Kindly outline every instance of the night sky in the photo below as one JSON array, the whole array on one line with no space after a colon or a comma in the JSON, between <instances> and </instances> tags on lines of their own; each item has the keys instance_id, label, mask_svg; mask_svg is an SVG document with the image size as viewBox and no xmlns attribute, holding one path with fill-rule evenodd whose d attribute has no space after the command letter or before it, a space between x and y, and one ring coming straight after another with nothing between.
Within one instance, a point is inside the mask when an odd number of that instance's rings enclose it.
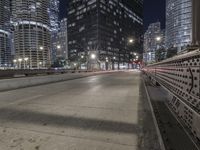
<instances>
[{"instance_id":1,"label":"night sky","mask_svg":"<svg viewBox=\"0 0 200 150\"><path fill-rule=\"evenodd\" d=\"M162 28L165 28L165 0L144 0L144 22L145 28L146 30L149 24L154 22L159 21L161 22Z\"/></svg>"},{"instance_id":2,"label":"night sky","mask_svg":"<svg viewBox=\"0 0 200 150\"><path fill-rule=\"evenodd\" d=\"M144 26L145 30L146 30L149 24L157 21L160 21L162 25L162 28L166 27L165 26L165 0L144 0ZM60 0L60 19L64 18L65 16L66 18L66 10L67 4L67 0Z\"/></svg>"}]
</instances>

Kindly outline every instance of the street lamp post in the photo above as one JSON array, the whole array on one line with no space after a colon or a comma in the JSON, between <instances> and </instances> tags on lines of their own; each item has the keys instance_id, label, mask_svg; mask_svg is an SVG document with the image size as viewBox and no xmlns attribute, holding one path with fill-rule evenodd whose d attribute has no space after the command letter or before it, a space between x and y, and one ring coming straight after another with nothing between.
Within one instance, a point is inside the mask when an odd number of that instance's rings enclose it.
<instances>
[{"instance_id":1,"label":"street lamp post","mask_svg":"<svg viewBox=\"0 0 200 150\"><path fill-rule=\"evenodd\" d=\"M21 69L21 66L22 58L20 58L18 59L19 65L19 69Z\"/></svg>"},{"instance_id":2,"label":"street lamp post","mask_svg":"<svg viewBox=\"0 0 200 150\"><path fill-rule=\"evenodd\" d=\"M24 69L28 68L27 67L27 61L30 59L27 57L25 58L24 59Z\"/></svg>"},{"instance_id":3,"label":"street lamp post","mask_svg":"<svg viewBox=\"0 0 200 150\"><path fill-rule=\"evenodd\" d=\"M14 66L15 70L16 69L17 61L16 59L13 60Z\"/></svg>"}]
</instances>

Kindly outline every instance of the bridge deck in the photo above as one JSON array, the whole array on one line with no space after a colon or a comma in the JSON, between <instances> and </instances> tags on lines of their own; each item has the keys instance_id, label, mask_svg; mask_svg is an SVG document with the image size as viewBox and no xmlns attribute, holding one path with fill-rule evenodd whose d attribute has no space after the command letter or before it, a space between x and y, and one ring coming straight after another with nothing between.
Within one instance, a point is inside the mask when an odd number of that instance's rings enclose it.
<instances>
[{"instance_id":1,"label":"bridge deck","mask_svg":"<svg viewBox=\"0 0 200 150\"><path fill-rule=\"evenodd\" d=\"M142 83L140 73L136 72L128 72L124 73L120 73L100 75L63 82L27 88L4 92L0 92L0 149L5 150L16 150L20 149L29 150L36 149L47 150L51 149L64 150L145 150L159 150L159 148L156 133L148 103L146 99L145 91Z\"/></svg>"}]
</instances>

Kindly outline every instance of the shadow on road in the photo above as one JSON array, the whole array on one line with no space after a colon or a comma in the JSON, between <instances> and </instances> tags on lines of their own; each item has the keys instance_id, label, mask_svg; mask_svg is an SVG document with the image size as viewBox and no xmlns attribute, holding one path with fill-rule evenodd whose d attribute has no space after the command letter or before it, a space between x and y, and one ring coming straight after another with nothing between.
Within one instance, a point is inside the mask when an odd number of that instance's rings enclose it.
<instances>
[{"instance_id":1,"label":"shadow on road","mask_svg":"<svg viewBox=\"0 0 200 150\"><path fill-rule=\"evenodd\" d=\"M54 114L50 114L25 110L20 110L9 108L4 108L0 109L0 122L3 121L15 122L24 123L39 124L37 125L50 126L61 127L65 128L66 127L77 128L87 130L114 132L124 133L129 134L137 134L138 130L138 126L134 124L121 122L105 120L92 119L79 117L67 116L58 115Z\"/></svg>"}]
</instances>

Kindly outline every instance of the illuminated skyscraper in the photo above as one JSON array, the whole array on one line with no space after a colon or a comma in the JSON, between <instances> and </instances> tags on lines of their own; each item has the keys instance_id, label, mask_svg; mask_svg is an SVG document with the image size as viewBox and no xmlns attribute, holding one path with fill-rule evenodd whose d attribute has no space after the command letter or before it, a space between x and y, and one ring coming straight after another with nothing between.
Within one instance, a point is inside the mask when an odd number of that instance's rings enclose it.
<instances>
[{"instance_id":1,"label":"illuminated skyscraper","mask_svg":"<svg viewBox=\"0 0 200 150\"><path fill-rule=\"evenodd\" d=\"M58 32L57 41L57 48L56 57L59 58L66 59L64 60L68 59L68 39L67 24L67 18L65 18L61 20L60 25L60 31Z\"/></svg>"},{"instance_id":2,"label":"illuminated skyscraper","mask_svg":"<svg viewBox=\"0 0 200 150\"><path fill-rule=\"evenodd\" d=\"M14 32L15 54L15 58L18 62L18 64L17 64L19 68L45 68L49 66L50 64L50 30L51 32L50 25L49 12L48 12L50 4L48 0L13 0L12 3L12 21L14 25Z\"/></svg>"},{"instance_id":3,"label":"illuminated skyscraper","mask_svg":"<svg viewBox=\"0 0 200 150\"><path fill-rule=\"evenodd\" d=\"M192 41L192 1L190 0L166 0L166 47L168 48L173 47L177 47L179 51L188 45L190 45Z\"/></svg>"},{"instance_id":4,"label":"illuminated skyscraper","mask_svg":"<svg viewBox=\"0 0 200 150\"><path fill-rule=\"evenodd\" d=\"M12 61L11 60L11 41L10 37L11 35L9 31L10 23L10 0L1 0L0 3L0 67L7 67L11 66Z\"/></svg>"},{"instance_id":5,"label":"illuminated skyscraper","mask_svg":"<svg viewBox=\"0 0 200 150\"><path fill-rule=\"evenodd\" d=\"M59 28L59 0L50 0L49 14L50 20L51 36L51 59L53 62L54 60L55 62L56 56L57 45L55 45L57 39Z\"/></svg>"},{"instance_id":6,"label":"illuminated skyscraper","mask_svg":"<svg viewBox=\"0 0 200 150\"><path fill-rule=\"evenodd\" d=\"M58 32L59 28L59 18L58 20L59 14L59 0L50 0L49 15L50 19L50 23L51 31L53 31Z\"/></svg>"},{"instance_id":7,"label":"illuminated skyscraper","mask_svg":"<svg viewBox=\"0 0 200 150\"><path fill-rule=\"evenodd\" d=\"M161 30L161 26L160 22L155 22L157 23L153 23L149 25L147 30L144 35L144 51L143 58L144 62L148 63L153 62L157 61L156 60L155 56L156 52L156 50L161 49L159 48L164 48L165 46L165 31L163 30Z\"/></svg>"}]
</instances>

